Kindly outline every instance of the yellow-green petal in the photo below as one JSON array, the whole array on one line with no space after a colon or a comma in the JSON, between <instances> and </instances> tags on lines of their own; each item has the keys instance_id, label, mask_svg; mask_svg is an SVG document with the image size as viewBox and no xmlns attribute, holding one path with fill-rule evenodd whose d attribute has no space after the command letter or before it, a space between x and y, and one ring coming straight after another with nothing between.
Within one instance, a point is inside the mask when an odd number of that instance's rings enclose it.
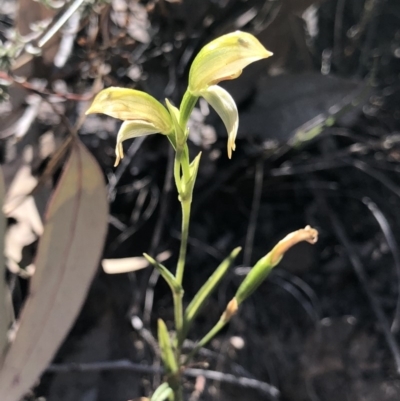
<instances>
[{"instance_id":1,"label":"yellow-green petal","mask_svg":"<svg viewBox=\"0 0 400 401\"><path fill-rule=\"evenodd\" d=\"M172 131L172 124L170 116L165 107L153 97L146 93L141 91L132 89L115 87L110 87L99 92L93 102L86 114L99 113L105 114L123 120L137 120L146 121L157 127L157 132L168 134Z\"/></svg>"},{"instance_id":2,"label":"yellow-green petal","mask_svg":"<svg viewBox=\"0 0 400 401\"><path fill-rule=\"evenodd\" d=\"M214 40L202 48L196 57L192 64L189 75L189 90L193 95L197 95L209 86L214 85L223 80L233 79L239 76L245 67L254 62L271 56L273 54L265 49L263 45L251 34L239 31L224 35Z\"/></svg>"},{"instance_id":3,"label":"yellow-green petal","mask_svg":"<svg viewBox=\"0 0 400 401\"><path fill-rule=\"evenodd\" d=\"M122 158L124 157L123 151L122 142L127 139L138 137L150 134L158 133L159 129L153 124L146 121L138 120L133 121L125 121L121 126L117 136L116 153L116 161L114 166L117 166Z\"/></svg>"},{"instance_id":4,"label":"yellow-green petal","mask_svg":"<svg viewBox=\"0 0 400 401\"><path fill-rule=\"evenodd\" d=\"M235 141L238 129L238 111L235 102L230 94L220 86L214 85L201 92L201 94L205 99L214 109L223 121L228 133L228 138L227 147L228 157L232 158L232 151L236 149Z\"/></svg>"}]
</instances>

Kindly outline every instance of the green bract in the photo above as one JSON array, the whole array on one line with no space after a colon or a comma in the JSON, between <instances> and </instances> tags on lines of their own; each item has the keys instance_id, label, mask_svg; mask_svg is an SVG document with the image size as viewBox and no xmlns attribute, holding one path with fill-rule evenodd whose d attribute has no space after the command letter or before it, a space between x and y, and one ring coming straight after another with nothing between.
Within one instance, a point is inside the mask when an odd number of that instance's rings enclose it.
<instances>
[{"instance_id":1,"label":"green bract","mask_svg":"<svg viewBox=\"0 0 400 401\"><path fill-rule=\"evenodd\" d=\"M247 275L246 277L239 287L235 295L236 300L239 305L257 289L266 278L274 267L278 265L285 253L293 246L302 241L306 241L312 244L315 244L318 238L318 232L309 226L304 227L306 228L295 231L289 234L279 242L277 244L267 255L260 259Z\"/></svg>"},{"instance_id":2,"label":"green bract","mask_svg":"<svg viewBox=\"0 0 400 401\"><path fill-rule=\"evenodd\" d=\"M273 54L265 49L261 43L251 34L239 31L237 31L218 38L206 45L198 54L192 64L189 75L189 86L188 90L193 97L204 97L207 101L216 111L223 121L228 133L228 157L231 158L233 149L235 151L235 143L238 127L238 113L235 102L228 92L216 85L221 81L237 78L245 67L254 62L271 56Z\"/></svg>"},{"instance_id":3,"label":"green bract","mask_svg":"<svg viewBox=\"0 0 400 401\"><path fill-rule=\"evenodd\" d=\"M115 165L117 165L123 156L122 142L127 139L154 133L161 133L167 135L173 132L173 126L170 115L165 107L153 97L144 92L132 89L114 87L110 87L98 93L86 114L100 113L105 114L118 119L125 120L121 127L117 137L116 152L117 159Z\"/></svg>"}]
</instances>

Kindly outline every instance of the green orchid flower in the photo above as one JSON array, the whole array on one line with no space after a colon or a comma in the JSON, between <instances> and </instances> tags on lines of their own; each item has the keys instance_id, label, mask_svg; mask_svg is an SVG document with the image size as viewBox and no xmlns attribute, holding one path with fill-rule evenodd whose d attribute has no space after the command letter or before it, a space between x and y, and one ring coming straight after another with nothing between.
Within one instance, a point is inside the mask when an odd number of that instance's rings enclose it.
<instances>
[{"instance_id":1,"label":"green orchid flower","mask_svg":"<svg viewBox=\"0 0 400 401\"><path fill-rule=\"evenodd\" d=\"M191 95L195 97L203 97L215 110L222 120L228 132L228 142L227 146L228 156L230 159L235 148L235 143L238 127L238 113L236 105L230 94L224 89L217 85L220 81L233 79L238 77L242 72L243 68L256 61L269 57L273 54L265 49L263 45L251 34L239 31L221 36L203 47L193 62L189 74L189 85L188 90Z\"/></svg>"},{"instance_id":2,"label":"green orchid flower","mask_svg":"<svg viewBox=\"0 0 400 401\"><path fill-rule=\"evenodd\" d=\"M117 136L116 153L116 158L115 167L119 164L120 160L124 157L122 143L124 140L150 134L159 133L170 135L174 129L170 114L164 106L154 98L146 93L138 90L115 87L110 87L99 92L88 110L85 114L102 113L125 121L121 126Z\"/></svg>"}]
</instances>

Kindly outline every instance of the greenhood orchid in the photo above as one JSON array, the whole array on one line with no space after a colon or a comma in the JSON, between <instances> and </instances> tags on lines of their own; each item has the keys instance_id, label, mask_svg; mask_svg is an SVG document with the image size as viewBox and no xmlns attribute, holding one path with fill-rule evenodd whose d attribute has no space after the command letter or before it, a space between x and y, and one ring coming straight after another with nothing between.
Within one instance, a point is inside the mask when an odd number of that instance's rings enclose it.
<instances>
[{"instance_id":1,"label":"greenhood orchid","mask_svg":"<svg viewBox=\"0 0 400 401\"><path fill-rule=\"evenodd\" d=\"M221 118L228 132L228 143L227 145L228 157L231 158L233 149L235 151L235 143L238 127L238 113L236 105L230 94L224 89L217 85L220 81L233 79L238 77L242 72L243 68L256 61L269 57L273 54L265 49L261 43L251 34L239 31L221 36L204 46L195 59L192 64L189 75L189 85L188 90L192 96L199 97L203 97L215 110Z\"/></svg>"},{"instance_id":2,"label":"greenhood orchid","mask_svg":"<svg viewBox=\"0 0 400 401\"><path fill-rule=\"evenodd\" d=\"M159 353L165 369L165 382L154 392L151 401L160 401L168 399L183 401L182 375L200 349L213 339L239 310L240 305L253 293L266 278L274 266L278 264L287 250L300 241L307 241L312 244L317 241L318 232L309 226L290 234L281 241L265 256L256 263L242 282L220 318L202 338L197 341L193 349L185 357L183 346L195 319L205 307L207 300L215 290L240 252L240 247L233 250L230 255L223 260L202 286L186 308L183 301L184 283L191 212L195 184L199 169L202 151L192 158L187 141L189 133L188 122L199 97L203 97L215 110L222 120L228 132L227 152L230 159L235 148L235 143L238 127L238 112L235 102L229 93L217 84L222 81L237 78L245 67L256 61L270 57L272 53L266 50L256 38L248 33L238 31L220 37L207 44L194 59L189 74L189 84L178 109L167 98L164 105L148 94L139 90L114 87L108 88L99 92L86 114L101 113L123 120L117 136L115 166L123 157L123 141L127 139L155 133L164 134L169 140L174 150L173 173L179 202L182 210L180 243L175 270L171 270L147 254L143 254L144 258L160 274L171 290L174 309L175 333L172 337L163 319L158 319L158 337ZM169 187L169 174L166 174L166 183Z\"/></svg>"}]
</instances>

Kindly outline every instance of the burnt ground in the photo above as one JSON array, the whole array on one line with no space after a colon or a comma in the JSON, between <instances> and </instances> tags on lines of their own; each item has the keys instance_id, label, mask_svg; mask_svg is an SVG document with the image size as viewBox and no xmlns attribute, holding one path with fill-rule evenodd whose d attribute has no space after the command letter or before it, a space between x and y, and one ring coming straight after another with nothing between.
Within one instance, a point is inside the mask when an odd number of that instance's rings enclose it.
<instances>
[{"instance_id":1,"label":"burnt ground","mask_svg":"<svg viewBox=\"0 0 400 401\"><path fill-rule=\"evenodd\" d=\"M161 99L167 96L178 102L184 90L190 62L202 44L219 34L237 29L253 31L276 56L245 72L241 78L226 85L237 101L242 116L237 149L231 162L225 156L226 136L218 119L201 102L192 121L191 152L204 151L193 206L185 287L186 300L191 298L224 256L240 244L245 250L189 334L194 341L203 335L217 319L250 265L267 252L283 235L311 223L321 235L317 246L301 245L294 247L224 332L213 341L198 361L207 361L214 370L268 382L280 390L280 400L295 401L394 401L400 399L400 352L398 348L400 323L400 179L400 105L400 5L396 0L300 1L225 1L141 2L120 0L84 8L67 64L55 68L50 50L24 68L30 79L41 78L41 86L34 89L14 84L5 88L10 96L3 113L2 144L6 175L15 173L25 146L37 146L49 130L59 142L68 134L64 120L77 121L86 95L99 75L105 84L140 88ZM179 207L169 174L172 155L163 136L149 136L126 145L127 157L116 170L112 166L117 122L100 116L88 118L78 133L100 164L109 182L110 226L103 256L110 258L136 256L145 251L154 255L168 249L173 254L165 264L172 268L177 253L180 219ZM148 269L129 274L107 275L100 269L78 321L54 360L54 364L98 362L127 359L137 363L159 364L153 336L157 316L172 324L173 314L168 287ZM31 397L53 401L125 401L150 393L160 379L159 375L142 375L131 371L101 369L89 372L45 373ZM264 391L199 378L186 381L188 400L269 400ZM27 105L25 95L32 92L45 99L29 129L16 144L6 127L21 116ZM47 105L55 100L48 93L65 88L77 98L55 102L59 115ZM16 15L12 9L2 17L2 32L7 32ZM321 133L308 141L300 140L317 122L321 123ZM34 175L41 175L49 158L31 163ZM17 304L23 297L27 283L20 278ZM28 266L34 244L25 248L25 262Z\"/></svg>"}]
</instances>

